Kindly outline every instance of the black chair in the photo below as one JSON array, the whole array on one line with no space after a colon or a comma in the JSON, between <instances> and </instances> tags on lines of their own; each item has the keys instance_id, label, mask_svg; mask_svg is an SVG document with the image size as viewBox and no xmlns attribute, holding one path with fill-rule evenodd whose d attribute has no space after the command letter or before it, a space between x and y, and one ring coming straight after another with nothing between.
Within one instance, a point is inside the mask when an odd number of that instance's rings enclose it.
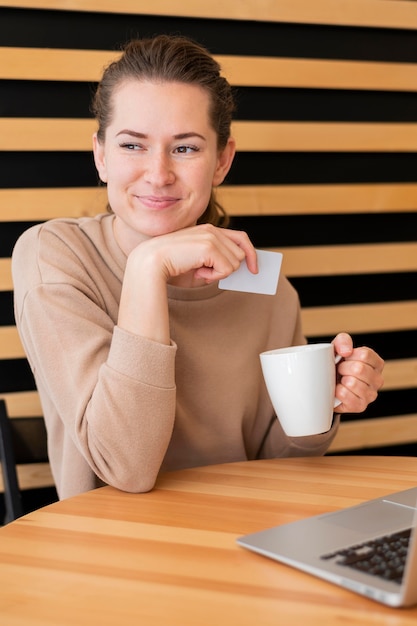
<instances>
[{"instance_id":1,"label":"black chair","mask_svg":"<svg viewBox=\"0 0 417 626\"><path fill-rule=\"evenodd\" d=\"M51 473L49 463L47 447L47 435L43 416L9 418L4 400L0 399L0 459L3 477L4 489L4 523L8 523L28 512L57 500L58 498ZM18 465L22 471L20 483L17 469Z\"/></svg>"},{"instance_id":2,"label":"black chair","mask_svg":"<svg viewBox=\"0 0 417 626\"><path fill-rule=\"evenodd\" d=\"M0 458L3 478L5 509L5 514L4 523L8 523L19 517L23 514L22 499L18 481L11 425L7 412L4 400L0 398Z\"/></svg>"}]
</instances>

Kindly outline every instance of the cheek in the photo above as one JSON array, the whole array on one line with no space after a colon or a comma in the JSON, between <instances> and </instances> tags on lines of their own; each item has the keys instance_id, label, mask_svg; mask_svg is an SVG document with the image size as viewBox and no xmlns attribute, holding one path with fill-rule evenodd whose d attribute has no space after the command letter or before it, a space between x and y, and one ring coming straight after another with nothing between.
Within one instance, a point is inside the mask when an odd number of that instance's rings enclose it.
<instances>
[{"instance_id":1,"label":"cheek","mask_svg":"<svg viewBox=\"0 0 417 626\"><path fill-rule=\"evenodd\" d=\"M201 212L204 212L208 204L211 194L213 187L213 175L212 171L207 171L203 173L199 172L193 179L193 192L194 190L196 204L200 207Z\"/></svg>"},{"instance_id":2,"label":"cheek","mask_svg":"<svg viewBox=\"0 0 417 626\"><path fill-rule=\"evenodd\" d=\"M112 184L116 187L121 187L138 178L140 174L137 165L133 160L127 159L121 161L118 159L112 161L111 156L107 161L107 182Z\"/></svg>"},{"instance_id":3,"label":"cheek","mask_svg":"<svg viewBox=\"0 0 417 626\"><path fill-rule=\"evenodd\" d=\"M199 190L204 193L211 192L216 176L216 168L214 163L210 162L205 164L205 167L201 168L197 167L191 173L192 178L195 188Z\"/></svg>"}]
</instances>

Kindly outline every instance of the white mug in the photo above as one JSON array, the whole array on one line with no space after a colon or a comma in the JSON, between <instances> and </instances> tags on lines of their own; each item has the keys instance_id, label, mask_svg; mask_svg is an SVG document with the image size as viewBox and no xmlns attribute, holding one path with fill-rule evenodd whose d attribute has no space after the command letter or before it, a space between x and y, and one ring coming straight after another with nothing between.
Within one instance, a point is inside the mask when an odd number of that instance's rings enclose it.
<instances>
[{"instance_id":1,"label":"white mug","mask_svg":"<svg viewBox=\"0 0 417 626\"><path fill-rule=\"evenodd\" d=\"M292 437L312 435L327 432L331 427L334 409L340 402L335 397L336 373L336 364L341 357L335 357L333 344L329 343L320 343L297 346L267 351L260 354L261 365L266 386L274 409L284 431L287 435Z\"/></svg>"}]
</instances>

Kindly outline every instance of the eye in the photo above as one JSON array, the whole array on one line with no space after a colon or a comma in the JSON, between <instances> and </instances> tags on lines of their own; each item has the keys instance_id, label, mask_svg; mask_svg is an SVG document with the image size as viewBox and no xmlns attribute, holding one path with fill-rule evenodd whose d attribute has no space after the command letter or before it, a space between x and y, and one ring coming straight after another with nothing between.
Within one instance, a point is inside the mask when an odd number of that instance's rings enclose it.
<instances>
[{"instance_id":1,"label":"eye","mask_svg":"<svg viewBox=\"0 0 417 626\"><path fill-rule=\"evenodd\" d=\"M143 149L141 145L132 143L125 142L127 143L122 143L121 142L120 147L129 151L141 150Z\"/></svg>"},{"instance_id":2,"label":"eye","mask_svg":"<svg viewBox=\"0 0 417 626\"><path fill-rule=\"evenodd\" d=\"M174 150L175 153L180 154L187 154L196 152L200 151L198 147L194 145L183 145L176 147Z\"/></svg>"}]
</instances>

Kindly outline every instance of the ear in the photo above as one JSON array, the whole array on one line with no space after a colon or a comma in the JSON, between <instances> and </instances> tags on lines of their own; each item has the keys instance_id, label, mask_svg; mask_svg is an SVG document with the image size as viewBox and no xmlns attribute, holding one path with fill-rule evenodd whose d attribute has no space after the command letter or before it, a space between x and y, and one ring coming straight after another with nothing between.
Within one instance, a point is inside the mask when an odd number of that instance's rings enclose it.
<instances>
[{"instance_id":1,"label":"ear","mask_svg":"<svg viewBox=\"0 0 417 626\"><path fill-rule=\"evenodd\" d=\"M216 169L214 173L212 185L215 187L220 185L223 181L230 169L235 155L236 149L236 144L234 139L230 137L224 149L219 153L218 158Z\"/></svg>"},{"instance_id":2,"label":"ear","mask_svg":"<svg viewBox=\"0 0 417 626\"><path fill-rule=\"evenodd\" d=\"M105 183L107 182L107 171L105 163L104 145L98 140L97 133L94 133L93 138L93 150L95 165L101 181Z\"/></svg>"}]
</instances>

